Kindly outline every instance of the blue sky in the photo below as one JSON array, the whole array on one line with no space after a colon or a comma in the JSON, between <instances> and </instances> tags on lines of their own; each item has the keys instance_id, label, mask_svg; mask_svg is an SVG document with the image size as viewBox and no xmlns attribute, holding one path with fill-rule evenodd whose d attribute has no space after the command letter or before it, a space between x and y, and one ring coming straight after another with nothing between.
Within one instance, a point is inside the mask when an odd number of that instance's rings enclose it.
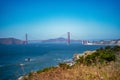
<instances>
[{"instance_id":1,"label":"blue sky","mask_svg":"<svg viewBox=\"0 0 120 80\"><path fill-rule=\"evenodd\" d=\"M60 37L65 37L67 36L67 32L71 32L71 37L74 39L119 39L120 37L120 1L118 0L0 0L0 37L13 37L24 40L25 38L25 34L28 33L30 39L34 40L35 39L46 39Z\"/></svg>"}]
</instances>

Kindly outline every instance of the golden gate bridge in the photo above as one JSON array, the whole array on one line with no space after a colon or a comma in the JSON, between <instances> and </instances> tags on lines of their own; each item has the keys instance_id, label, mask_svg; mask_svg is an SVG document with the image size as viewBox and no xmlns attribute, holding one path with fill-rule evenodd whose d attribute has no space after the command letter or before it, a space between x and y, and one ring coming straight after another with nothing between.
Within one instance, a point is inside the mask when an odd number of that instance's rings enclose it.
<instances>
[{"instance_id":1,"label":"golden gate bridge","mask_svg":"<svg viewBox=\"0 0 120 80\"><path fill-rule=\"evenodd\" d=\"M64 42L68 44L69 46L71 42L76 42L84 44L87 43L87 40L75 40L71 39L71 33L69 32L67 32L67 38L58 38L54 39L42 40L29 40L28 38L28 34L25 34L25 42L24 40L25 44L29 44L31 42L43 42L41 43L48 42Z\"/></svg>"}]
</instances>

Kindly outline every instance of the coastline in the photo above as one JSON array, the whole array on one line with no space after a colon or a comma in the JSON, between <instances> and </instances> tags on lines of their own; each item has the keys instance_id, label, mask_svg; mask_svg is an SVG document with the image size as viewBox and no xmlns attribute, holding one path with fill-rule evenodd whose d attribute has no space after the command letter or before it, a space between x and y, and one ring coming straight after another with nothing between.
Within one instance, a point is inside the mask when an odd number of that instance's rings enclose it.
<instances>
[{"instance_id":1,"label":"coastline","mask_svg":"<svg viewBox=\"0 0 120 80\"><path fill-rule=\"evenodd\" d=\"M95 79L102 80L106 80L110 78L112 78L114 80L119 80L120 78L118 75L120 68L120 64L115 64L119 62L120 54L120 46L119 48L117 47L111 48L108 46L103 49L102 48L98 50L94 51L86 51L82 53L84 54L77 54L74 56L75 60L74 58L75 62L74 60L75 63L71 65L70 65L66 63L62 63L58 65L60 66L54 67L46 68L42 70L38 71L32 72L24 76L19 77L19 79L17 80L30 80L28 79L35 80L44 80L42 79L47 80L67 80L71 79L72 80L76 80L76 76L77 77L79 78L77 79L80 80L84 79L87 80L85 79L91 80L95 78ZM96 53L100 52L101 56L103 54L104 56L102 57L105 57L104 53L101 53L101 51L105 51L109 53L107 54L111 54L110 57L109 58L107 57L105 61L99 62L98 61L99 59L103 59L101 58L96 59L97 61L98 62L93 64L90 59L90 58L92 59L95 54L97 57L98 53L97 56ZM111 53L108 52L111 52L112 49L116 54L114 55L117 55L116 58L115 62L113 58L115 56ZM82 57L84 59L82 63L81 62ZM111 73L108 73L111 71L112 72L112 76ZM79 75L81 74L82 75L78 77L79 76L76 75ZM112 58L111 56L112 54L113 56ZM90 62L86 60L90 60ZM108 75L107 77L104 75ZM87 63L85 62L87 61ZM65 76L67 77L64 77ZM114 79L115 78L117 79Z\"/></svg>"},{"instance_id":2,"label":"coastline","mask_svg":"<svg viewBox=\"0 0 120 80\"><path fill-rule=\"evenodd\" d=\"M70 60L63 61L63 63L68 64L66 65L72 66L77 62L74 62L78 59L79 59L80 56L85 56L90 55L95 52L97 52L95 50L91 51L87 51L89 50L82 52L84 53L79 53L75 54L77 53L74 54L72 59ZM16 80L24 80L25 76L27 79L28 75L28 74L21 76ZM56 67L61 67L59 65L55 65L57 66L53 66ZM37 73L37 71L32 72L35 73ZM45 69L45 68L44 67L44 69Z\"/></svg>"}]
</instances>

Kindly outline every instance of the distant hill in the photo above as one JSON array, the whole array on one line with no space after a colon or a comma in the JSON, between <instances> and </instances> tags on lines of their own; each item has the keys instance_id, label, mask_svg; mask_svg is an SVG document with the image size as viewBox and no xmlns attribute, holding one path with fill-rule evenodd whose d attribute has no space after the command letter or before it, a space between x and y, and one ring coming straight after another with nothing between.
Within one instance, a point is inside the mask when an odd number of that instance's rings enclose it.
<instances>
[{"instance_id":1,"label":"distant hill","mask_svg":"<svg viewBox=\"0 0 120 80\"><path fill-rule=\"evenodd\" d=\"M59 38L51 39L45 40L42 42L61 42L61 41L65 42L67 39L61 37Z\"/></svg>"},{"instance_id":2,"label":"distant hill","mask_svg":"<svg viewBox=\"0 0 120 80\"><path fill-rule=\"evenodd\" d=\"M45 40L41 42L48 42L57 43L55 42L62 43L66 43L68 39L66 38L60 37L58 38ZM70 42L75 43L80 43L82 41L80 40L75 40L71 39Z\"/></svg>"},{"instance_id":3,"label":"distant hill","mask_svg":"<svg viewBox=\"0 0 120 80\"><path fill-rule=\"evenodd\" d=\"M24 41L18 39L12 38L0 38L0 44L24 44Z\"/></svg>"}]
</instances>

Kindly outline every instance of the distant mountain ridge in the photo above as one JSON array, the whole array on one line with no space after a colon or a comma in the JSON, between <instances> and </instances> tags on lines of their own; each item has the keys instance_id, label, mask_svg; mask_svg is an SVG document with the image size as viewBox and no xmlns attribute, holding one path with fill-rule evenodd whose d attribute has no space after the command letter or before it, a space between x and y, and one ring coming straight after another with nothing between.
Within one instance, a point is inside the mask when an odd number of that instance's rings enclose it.
<instances>
[{"instance_id":1,"label":"distant mountain ridge","mask_svg":"<svg viewBox=\"0 0 120 80\"><path fill-rule=\"evenodd\" d=\"M0 44L24 44L26 42L15 38L0 38Z\"/></svg>"},{"instance_id":2,"label":"distant mountain ridge","mask_svg":"<svg viewBox=\"0 0 120 80\"><path fill-rule=\"evenodd\" d=\"M41 41L43 43L67 43L68 41L68 39L63 37L59 37L57 38L49 39ZM73 43L80 43L81 41L82 40L77 40L71 39L70 42Z\"/></svg>"},{"instance_id":3,"label":"distant mountain ridge","mask_svg":"<svg viewBox=\"0 0 120 80\"><path fill-rule=\"evenodd\" d=\"M44 40L44 42L49 42L60 41L64 41L68 40L62 37L53 39Z\"/></svg>"}]
</instances>

